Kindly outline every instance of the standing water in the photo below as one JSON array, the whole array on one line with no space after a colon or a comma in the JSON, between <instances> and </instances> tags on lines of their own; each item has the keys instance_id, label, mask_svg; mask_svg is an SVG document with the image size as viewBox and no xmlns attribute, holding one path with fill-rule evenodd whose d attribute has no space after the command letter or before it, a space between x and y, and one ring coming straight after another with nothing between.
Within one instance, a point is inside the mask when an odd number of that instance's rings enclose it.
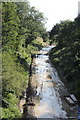
<instances>
[{"instance_id":1,"label":"standing water","mask_svg":"<svg viewBox=\"0 0 80 120\"><path fill-rule=\"evenodd\" d=\"M37 101L34 107L34 113L37 118L66 118L66 113L62 108L62 102L60 96L60 86L64 86L64 85L59 78L59 77L56 70L51 65L49 61L49 55L47 53L54 47L52 46L48 46L50 47L42 48L42 49L39 54L36 55L35 62L36 67L35 68L35 74L33 75L37 76L35 78L38 83L36 95Z\"/></svg>"}]
</instances>

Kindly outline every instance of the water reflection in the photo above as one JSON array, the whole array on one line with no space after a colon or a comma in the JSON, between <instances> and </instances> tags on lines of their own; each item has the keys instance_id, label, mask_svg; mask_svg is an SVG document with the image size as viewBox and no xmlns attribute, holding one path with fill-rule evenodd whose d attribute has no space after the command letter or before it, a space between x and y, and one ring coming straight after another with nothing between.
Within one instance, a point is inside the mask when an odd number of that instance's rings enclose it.
<instances>
[{"instance_id":1,"label":"water reflection","mask_svg":"<svg viewBox=\"0 0 80 120\"><path fill-rule=\"evenodd\" d=\"M38 118L57 118L54 120L57 120L59 118L66 118L66 113L63 109L62 111L62 103L61 101L59 91L60 93L59 85L64 85L60 80L56 71L55 68L52 68L49 62L49 58L48 54L45 54L49 52L49 51L53 46L45 48L43 48L37 56L36 54L35 62L36 66L35 73L37 74L34 74L38 76L34 78L37 80L38 84L36 98L37 101L35 106L34 108L35 116Z\"/></svg>"}]
</instances>

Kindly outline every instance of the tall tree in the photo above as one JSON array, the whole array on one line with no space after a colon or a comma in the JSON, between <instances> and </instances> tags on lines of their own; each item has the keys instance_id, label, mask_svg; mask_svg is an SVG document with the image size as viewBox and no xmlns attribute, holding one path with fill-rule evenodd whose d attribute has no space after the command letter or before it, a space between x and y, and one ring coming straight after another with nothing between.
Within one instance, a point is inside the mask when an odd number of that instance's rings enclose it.
<instances>
[{"instance_id":1,"label":"tall tree","mask_svg":"<svg viewBox=\"0 0 80 120\"><path fill-rule=\"evenodd\" d=\"M3 47L5 47L5 49L9 50L13 49L11 50L17 50L17 46L19 42L17 38L19 29L19 23L20 21L18 15L17 17L16 7L15 3L11 2L7 3L9 2L6 2L1 5L3 5L2 10L2 28L3 26L2 37L3 37L2 40Z\"/></svg>"}]
</instances>

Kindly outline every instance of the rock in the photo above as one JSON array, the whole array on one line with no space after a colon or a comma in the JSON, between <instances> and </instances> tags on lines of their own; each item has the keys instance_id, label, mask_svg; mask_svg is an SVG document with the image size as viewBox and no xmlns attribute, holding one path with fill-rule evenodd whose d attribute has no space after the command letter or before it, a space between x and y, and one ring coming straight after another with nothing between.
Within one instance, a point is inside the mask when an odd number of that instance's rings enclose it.
<instances>
[{"instance_id":1,"label":"rock","mask_svg":"<svg viewBox=\"0 0 80 120\"><path fill-rule=\"evenodd\" d=\"M35 104L33 103L27 103L22 106L29 106L27 105L31 106L35 106Z\"/></svg>"}]
</instances>

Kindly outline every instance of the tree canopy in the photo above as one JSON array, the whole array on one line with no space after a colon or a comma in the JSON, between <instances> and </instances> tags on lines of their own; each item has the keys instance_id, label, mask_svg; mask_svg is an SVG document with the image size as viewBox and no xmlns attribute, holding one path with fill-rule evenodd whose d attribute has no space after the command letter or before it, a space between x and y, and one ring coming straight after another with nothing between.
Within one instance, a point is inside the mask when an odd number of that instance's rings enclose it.
<instances>
[{"instance_id":1,"label":"tree canopy","mask_svg":"<svg viewBox=\"0 0 80 120\"><path fill-rule=\"evenodd\" d=\"M45 19L42 13L37 10L36 9L35 7L31 7L29 3L30 2L2 2L2 53L3 57L2 64L2 70L3 76L2 74L3 83L3 87L2 91L3 97L2 101L3 105L1 109L2 109L2 118L8 119L12 120L11 119L17 118L22 116L21 115L18 105L20 96L22 96L22 92L27 88L29 79L30 69L31 61L31 57L34 52L39 50L43 45L43 43L39 42L37 39L37 37L41 37L44 39L45 39L44 35L47 33L45 28L44 23Z\"/></svg>"},{"instance_id":2,"label":"tree canopy","mask_svg":"<svg viewBox=\"0 0 80 120\"><path fill-rule=\"evenodd\" d=\"M64 21L61 21L61 23L55 25L51 31L50 30L50 35L51 43L56 42L57 45L56 46L51 52L50 55L52 63L58 68L62 69L63 73L63 74L65 77L67 81L68 87L71 91L72 92L76 95L79 101L80 101L80 86L79 88L80 84L80 70L79 72L80 66L80 18L79 16L73 21L68 20Z\"/></svg>"}]
</instances>

